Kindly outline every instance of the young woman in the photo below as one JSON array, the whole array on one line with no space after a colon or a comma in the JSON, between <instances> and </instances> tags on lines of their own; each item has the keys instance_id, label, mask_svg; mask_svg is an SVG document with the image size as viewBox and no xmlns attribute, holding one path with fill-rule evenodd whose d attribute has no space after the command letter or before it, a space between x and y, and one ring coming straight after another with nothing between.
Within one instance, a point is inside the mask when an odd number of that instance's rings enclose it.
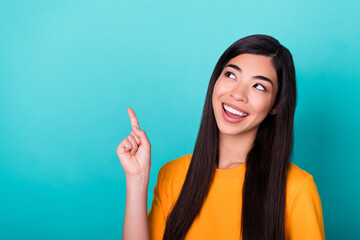
<instances>
[{"instance_id":1,"label":"young woman","mask_svg":"<svg viewBox=\"0 0 360 240\"><path fill-rule=\"evenodd\" d=\"M117 153L126 175L127 189L126 205L123 234L123 239L164 239L168 240L187 239L277 239L325 239L321 203L316 186L311 175L290 162L293 143L293 123L296 101L296 85L294 64L290 52L275 39L265 35L253 35L241 39L231 45L219 59L211 76L204 107L200 128L193 153L166 163L159 171L158 180L154 190L154 198L151 209L147 215L147 194L151 157L151 147L145 132L139 129L138 121L132 109L128 109L133 131L118 146Z\"/></svg>"}]
</instances>

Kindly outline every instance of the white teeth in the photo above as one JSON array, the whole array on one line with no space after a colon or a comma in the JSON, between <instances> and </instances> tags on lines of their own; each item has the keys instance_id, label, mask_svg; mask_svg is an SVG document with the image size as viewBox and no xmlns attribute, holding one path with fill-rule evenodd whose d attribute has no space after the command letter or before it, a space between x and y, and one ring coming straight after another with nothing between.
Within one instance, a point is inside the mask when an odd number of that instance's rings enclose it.
<instances>
[{"instance_id":1,"label":"white teeth","mask_svg":"<svg viewBox=\"0 0 360 240\"><path fill-rule=\"evenodd\" d=\"M236 110L224 104L224 106L225 110L226 110L232 113L240 116L243 117L247 116L247 114Z\"/></svg>"}]
</instances>

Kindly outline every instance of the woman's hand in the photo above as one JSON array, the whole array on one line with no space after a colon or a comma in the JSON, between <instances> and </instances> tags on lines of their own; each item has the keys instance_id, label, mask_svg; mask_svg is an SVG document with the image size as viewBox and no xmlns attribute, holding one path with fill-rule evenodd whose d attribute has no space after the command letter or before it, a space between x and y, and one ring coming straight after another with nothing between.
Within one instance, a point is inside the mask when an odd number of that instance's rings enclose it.
<instances>
[{"instance_id":1,"label":"woman's hand","mask_svg":"<svg viewBox=\"0 0 360 240\"><path fill-rule=\"evenodd\" d=\"M116 150L121 164L126 174L126 202L123 231L123 240L149 240L150 236L147 217L147 199L148 185L150 173L151 157L151 147L147 137L145 131L139 129L139 124L134 112L131 108L127 108L128 112L130 118L132 129L128 137L123 140L118 146Z\"/></svg>"},{"instance_id":2,"label":"woman's hand","mask_svg":"<svg viewBox=\"0 0 360 240\"><path fill-rule=\"evenodd\" d=\"M123 140L118 146L116 151L119 158L121 164L124 170L127 177L140 176L144 176L149 177L150 172L151 160L151 146L149 141L144 130L140 130L139 124L134 111L130 108L128 108L128 113L130 118L132 129L128 137Z\"/></svg>"}]
</instances>

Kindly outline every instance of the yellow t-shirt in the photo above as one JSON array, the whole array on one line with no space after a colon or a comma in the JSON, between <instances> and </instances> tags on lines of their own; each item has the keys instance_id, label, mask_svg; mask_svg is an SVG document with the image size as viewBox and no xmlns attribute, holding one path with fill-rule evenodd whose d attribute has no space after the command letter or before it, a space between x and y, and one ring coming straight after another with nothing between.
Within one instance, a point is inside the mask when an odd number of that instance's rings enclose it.
<instances>
[{"instance_id":1,"label":"yellow t-shirt","mask_svg":"<svg viewBox=\"0 0 360 240\"><path fill-rule=\"evenodd\" d=\"M208 194L205 200L198 217L194 221L186 236L185 240L200 240L204 239L209 240L213 239L219 240L223 239L227 240L240 239L242 200L242 189L245 173L246 164L242 164L230 169L216 169L214 178ZM286 212L285 223L287 239L296 240L310 240L325 239L322 211L320 198L312 176L295 165L291 163L288 174L286 197ZM171 211L180 193L190 162L192 154L188 154L167 163L160 169L157 182L154 189L154 197L151 208L148 214L150 233L152 240L162 240L165 228L167 216Z\"/></svg>"}]
</instances>

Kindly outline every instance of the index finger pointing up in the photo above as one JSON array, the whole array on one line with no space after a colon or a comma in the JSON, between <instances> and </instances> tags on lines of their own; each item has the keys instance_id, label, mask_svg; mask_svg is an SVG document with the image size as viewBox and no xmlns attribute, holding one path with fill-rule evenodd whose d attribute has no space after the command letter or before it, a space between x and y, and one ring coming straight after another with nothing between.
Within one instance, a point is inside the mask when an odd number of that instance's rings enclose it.
<instances>
[{"instance_id":1,"label":"index finger pointing up","mask_svg":"<svg viewBox=\"0 0 360 240\"><path fill-rule=\"evenodd\" d=\"M135 127L140 128L139 125L137 118L134 111L130 108L127 108L131 123L132 128Z\"/></svg>"}]
</instances>

